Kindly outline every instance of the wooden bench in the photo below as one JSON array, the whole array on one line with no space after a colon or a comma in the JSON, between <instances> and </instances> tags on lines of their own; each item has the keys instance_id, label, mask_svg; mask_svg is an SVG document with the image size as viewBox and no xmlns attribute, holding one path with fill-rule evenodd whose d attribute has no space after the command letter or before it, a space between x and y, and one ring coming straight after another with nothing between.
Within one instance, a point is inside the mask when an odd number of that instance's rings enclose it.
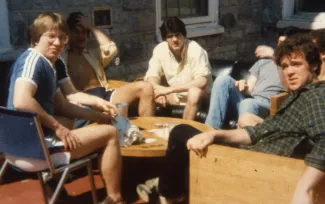
<instances>
[{"instance_id":1,"label":"wooden bench","mask_svg":"<svg viewBox=\"0 0 325 204\"><path fill-rule=\"evenodd\" d=\"M226 204L235 204L239 203L250 204L286 204L290 203L296 185L305 168L304 161L302 160L245 150L218 145L209 146L207 157L201 159L191 151L190 156L190 186L189 201L194 204L198 203L203 204L219 203ZM325 204L325 181L323 180L313 193L315 204Z\"/></svg>"},{"instance_id":2,"label":"wooden bench","mask_svg":"<svg viewBox=\"0 0 325 204\"><path fill-rule=\"evenodd\" d=\"M305 165L303 160L256 152L218 145L210 145L206 158L200 158L191 151L190 158L190 203L198 203L202 204L219 203L234 204L232 203L259 204L289 204L292 197L297 183L304 171ZM314 204L325 204L325 179L320 183L312 194L314 200ZM271 97L270 115L274 115L283 101L287 98L288 93L281 93Z\"/></svg>"}]
</instances>

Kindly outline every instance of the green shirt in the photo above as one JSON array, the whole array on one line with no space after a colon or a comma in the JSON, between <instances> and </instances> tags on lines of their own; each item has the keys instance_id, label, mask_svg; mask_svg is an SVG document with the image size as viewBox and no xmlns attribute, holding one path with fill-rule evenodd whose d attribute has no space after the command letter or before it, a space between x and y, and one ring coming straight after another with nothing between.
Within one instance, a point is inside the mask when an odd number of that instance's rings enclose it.
<instances>
[{"instance_id":1,"label":"green shirt","mask_svg":"<svg viewBox=\"0 0 325 204\"><path fill-rule=\"evenodd\" d=\"M297 153L305 155L305 164L312 167L325 171L325 82L319 82L310 84L296 92L291 92L286 100L285 100L276 114L265 119L264 122L254 127L249 126L244 128L248 133L252 141L252 145L244 147L256 151L284 156L292 156Z\"/></svg>"}]
</instances>

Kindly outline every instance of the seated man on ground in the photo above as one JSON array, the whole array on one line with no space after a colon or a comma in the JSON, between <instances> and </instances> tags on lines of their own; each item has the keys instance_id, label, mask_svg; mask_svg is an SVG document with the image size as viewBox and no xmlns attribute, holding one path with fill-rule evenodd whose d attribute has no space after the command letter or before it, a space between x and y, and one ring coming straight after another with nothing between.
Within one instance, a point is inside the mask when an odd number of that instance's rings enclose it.
<instances>
[{"instance_id":1,"label":"seated man on ground","mask_svg":"<svg viewBox=\"0 0 325 204\"><path fill-rule=\"evenodd\" d=\"M62 55L67 65L67 69L72 82L76 89L102 98L114 104L121 102L125 102L129 104L139 101L139 106L138 111L140 116L153 116L154 114L155 106L153 96L153 89L150 83L142 81L127 84L117 89L111 89L107 81L104 69L108 66L109 62L117 55L117 48L114 42L112 41L99 29L91 25L90 21L80 12L74 12L69 15L67 22L70 32L69 44L63 55ZM91 32L95 39L96 40L88 40Z\"/></svg>"},{"instance_id":2,"label":"seated man on ground","mask_svg":"<svg viewBox=\"0 0 325 204\"><path fill-rule=\"evenodd\" d=\"M283 78L282 70L277 67L272 61L274 52L273 48L265 46L264 45L263 49L259 46L255 52L256 56L265 58L266 59L261 59L256 63L260 63L259 70L256 76L256 73L247 80L247 86L253 86L248 89L248 96L252 98L240 100L234 103L234 98L230 97L228 103L221 106L230 109L220 109L225 111L218 111L217 113L218 109L210 112L207 118L206 123L213 126L215 128L222 128L222 124L225 120L224 118L226 113L228 112L224 110L230 110L229 114L233 115L238 116L238 126L243 127L249 125L251 126L261 122L269 113L269 109L270 97L277 94L287 88ZM278 45L282 42L289 37L301 32L301 29L294 27L287 27L279 36L278 41ZM263 103L259 102L260 100L255 100L256 97L261 98L257 95L262 95L267 99L267 103ZM217 78L215 83L221 83L220 81L225 80L221 78ZM257 101L258 104L253 105L253 103L248 101ZM217 104L219 104L220 97L218 97ZM217 116L217 120L213 123L213 121ZM212 90L218 90L218 87L217 87ZM277 80L273 80L271 77L275 78ZM215 108L215 105L212 105L212 108ZM261 62L265 62L265 64L261 64ZM249 90L253 90L252 94ZM254 80L257 80L255 85ZM216 91L212 91L213 94ZM213 100L212 96L210 100ZM238 84L240 82L235 82Z\"/></svg>"},{"instance_id":3,"label":"seated man on ground","mask_svg":"<svg viewBox=\"0 0 325 204\"><path fill-rule=\"evenodd\" d=\"M176 17L168 17L163 23L160 28L161 35L164 41L159 44L154 48L152 57L149 62L149 67L145 77L145 80L153 84L156 103L162 105L164 108L167 104L174 105L185 105L183 117L185 119L194 120L197 112L201 103L208 102L209 95L212 82L211 69L206 51L196 42L188 39L186 37L187 32L184 23ZM161 82L164 77L167 82L167 86L164 86Z\"/></svg>"},{"instance_id":4,"label":"seated man on ground","mask_svg":"<svg viewBox=\"0 0 325 204\"><path fill-rule=\"evenodd\" d=\"M269 59L259 59L249 71L250 75L246 82L245 80L236 81L228 75L219 76L215 79L211 93L210 105L208 114L205 123L217 129L223 128L226 121L227 113L234 117L240 116L247 112L257 115L263 118L269 114L270 97L281 92L283 90L277 67L273 60Z\"/></svg>"},{"instance_id":5,"label":"seated man on ground","mask_svg":"<svg viewBox=\"0 0 325 204\"><path fill-rule=\"evenodd\" d=\"M104 203L122 203L120 179L121 181L121 159L119 141L115 128L108 124L112 119L111 115L116 113L114 105L104 100L91 95L87 101L84 93L80 98L88 102L93 99L99 101L104 113L82 108L78 106L68 102L61 90L69 86L65 83L69 81L65 65L62 60L58 57L68 40L68 28L65 19L58 13L47 12L39 15L34 21L30 28L31 43L31 47L27 50L17 59L12 68L7 106L14 109L34 112L38 114L42 127L44 133L47 146L51 147L56 146L64 146L65 152L51 154L55 166L58 166L69 163L71 159L75 159L83 157L93 152L101 151L102 153L99 159L100 170L107 190L107 197ZM8 161L25 170L30 171L36 171L48 167L45 161L27 158L18 158L13 156L7 155ZM70 121L75 118L97 121L101 125L70 130L66 127L72 126Z\"/></svg>"},{"instance_id":6,"label":"seated man on ground","mask_svg":"<svg viewBox=\"0 0 325 204\"><path fill-rule=\"evenodd\" d=\"M290 90L289 97L285 100L280 109L275 115L266 119L261 123L254 127L248 126L242 129L226 130L215 130L202 133L198 130L190 126L184 125L176 126L171 133L165 158L165 165L162 169L158 188L160 194L166 197L169 203L173 203L183 197L187 188L185 175L188 173L189 155L188 150L193 150L198 156L205 156L209 145L215 143L223 143L237 145L242 145L241 147L250 150L283 156L292 157L304 157L305 161L306 167L298 182L291 202L292 204L305 203L312 203L311 194L310 194L321 180L325 178L325 104L325 82L317 80L321 64L319 52L317 48L309 36L303 35L290 38L277 47L275 52L276 62L283 70L284 77ZM145 193L150 193L151 189L144 185L138 187L140 196L144 197Z\"/></svg>"}]
</instances>

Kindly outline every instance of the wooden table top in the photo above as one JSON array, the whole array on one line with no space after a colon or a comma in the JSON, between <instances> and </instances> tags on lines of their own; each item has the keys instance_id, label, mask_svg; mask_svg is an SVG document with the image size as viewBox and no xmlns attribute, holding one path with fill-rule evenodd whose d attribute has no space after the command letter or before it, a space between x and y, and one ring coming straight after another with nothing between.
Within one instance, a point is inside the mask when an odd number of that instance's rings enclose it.
<instances>
[{"instance_id":1,"label":"wooden table top","mask_svg":"<svg viewBox=\"0 0 325 204\"><path fill-rule=\"evenodd\" d=\"M169 123L186 124L191 125L196 128L202 131L209 131L214 129L209 126L199 122L181 119L177 118L161 117L135 117L133 118L129 118L130 122L135 125L139 127L141 132L145 138L153 138L157 140L151 143L134 145L127 147L121 147L121 152L123 156L138 157L159 157L164 156L167 148L167 141L164 139L155 135L154 133L149 132L147 131L151 129L155 129L159 128L154 124L161 123L165 123L165 124Z\"/></svg>"}]
</instances>

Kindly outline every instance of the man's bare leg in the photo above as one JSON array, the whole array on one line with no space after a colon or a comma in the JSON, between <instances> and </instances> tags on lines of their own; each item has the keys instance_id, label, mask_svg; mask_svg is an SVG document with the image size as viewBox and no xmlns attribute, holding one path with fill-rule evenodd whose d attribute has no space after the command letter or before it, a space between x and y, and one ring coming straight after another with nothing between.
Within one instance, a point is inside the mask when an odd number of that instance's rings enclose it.
<instances>
[{"instance_id":1,"label":"man's bare leg","mask_svg":"<svg viewBox=\"0 0 325 204\"><path fill-rule=\"evenodd\" d=\"M121 191L121 158L119 142L116 129L112 126L108 125L93 125L71 131L81 140L82 146L72 152L71 153L71 158L79 158L84 156L88 154L102 149L103 151L102 155L99 159L100 170L103 177L107 192L108 197L114 201L118 201L122 200Z\"/></svg>"},{"instance_id":2,"label":"man's bare leg","mask_svg":"<svg viewBox=\"0 0 325 204\"><path fill-rule=\"evenodd\" d=\"M138 81L140 82L135 82L127 84L121 87L116 89L110 101L114 104L121 102L125 102L129 104L138 99L139 101L139 106L138 111L140 116L154 116L155 114L155 109L154 94L152 85L148 82L142 81Z\"/></svg>"},{"instance_id":3,"label":"man's bare leg","mask_svg":"<svg viewBox=\"0 0 325 204\"><path fill-rule=\"evenodd\" d=\"M201 89L194 87L193 87L189 89L188 93L187 102L185 106L183 115L183 119L192 120L194 120L200 104L200 101L208 98L206 93Z\"/></svg>"},{"instance_id":4,"label":"man's bare leg","mask_svg":"<svg viewBox=\"0 0 325 204\"><path fill-rule=\"evenodd\" d=\"M254 114L250 113L249 114L248 112L243 114L239 117L238 121L238 125L241 129L242 128L246 126L254 126L258 124L263 122L263 118L260 117Z\"/></svg>"}]
</instances>

